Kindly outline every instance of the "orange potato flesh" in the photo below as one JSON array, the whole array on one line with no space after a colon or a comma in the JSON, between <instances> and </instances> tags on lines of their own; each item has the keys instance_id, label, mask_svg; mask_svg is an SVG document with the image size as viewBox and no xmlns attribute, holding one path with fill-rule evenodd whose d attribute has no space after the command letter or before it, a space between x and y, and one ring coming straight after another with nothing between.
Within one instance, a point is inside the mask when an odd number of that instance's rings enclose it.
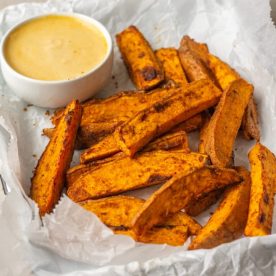
<instances>
[{"instance_id":1,"label":"orange potato flesh","mask_svg":"<svg viewBox=\"0 0 276 276\"><path fill-rule=\"evenodd\" d=\"M221 95L220 91L210 80L200 80L187 85L183 88L179 88L178 93L174 96L167 99L168 100L161 101L138 113L124 124L117 128L114 134L118 145L123 152L130 156L132 156L154 138L164 133L173 127L182 122L206 109L215 105L218 101Z\"/></svg>"},{"instance_id":2,"label":"orange potato flesh","mask_svg":"<svg viewBox=\"0 0 276 276\"><path fill-rule=\"evenodd\" d=\"M174 48L162 48L155 51L155 54L160 63L162 64L164 72L165 80L167 84L168 85L179 86L183 86L187 84L188 82L186 78L178 55L178 51Z\"/></svg>"},{"instance_id":3,"label":"orange potato flesh","mask_svg":"<svg viewBox=\"0 0 276 276\"><path fill-rule=\"evenodd\" d=\"M143 205L145 200L130 196L117 195L119 196L114 196L100 199L96 200L87 200L79 203L82 207L98 216L102 222L108 226L113 227L119 227L130 228L132 220L136 214ZM174 215L166 220L163 225L159 225L160 227L167 226L187 226L189 231L192 235L196 235L201 228L201 225L197 223L194 219L190 217L186 214L182 212L179 212Z\"/></svg>"},{"instance_id":4,"label":"orange potato flesh","mask_svg":"<svg viewBox=\"0 0 276 276\"><path fill-rule=\"evenodd\" d=\"M121 158L123 158L126 156L122 153L117 153L117 154L110 156L110 157L94 161L84 164L80 164L76 166L72 167L67 171L66 176L66 182L68 188L72 183L73 183L80 177L87 172L95 169L99 166L104 164L118 160Z\"/></svg>"},{"instance_id":5,"label":"orange potato flesh","mask_svg":"<svg viewBox=\"0 0 276 276\"><path fill-rule=\"evenodd\" d=\"M168 152L170 151L153 151L140 154L134 158L124 157L117 160L100 165L96 169L92 167L92 170L85 173L68 187L67 194L73 201L78 202L88 199L95 199L117 194L127 191L164 183L170 179L176 172L181 171L187 173L195 169L204 165L206 161L206 156L195 153L186 154L179 151Z\"/></svg>"},{"instance_id":6,"label":"orange potato flesh","mask_svg":"<svg viewBox=\"0 0 276 276\"><path fill-rule=\"evenodd\" d=\"M160 224L169 216L170 216L184 208L193 200L202 196L207 193L227 186L235 183L239 183L242 179L236 171L231 169L221 169L213 167L204 167L195 170L188 174L179 173L166 182L162 187L151 195L137 214L133 221L132 228L137 235L140 235L146 232L154 226Z\"/></svg>"},{"instance_id":7,"label":"orange potato flesh","mask_svg":"<svg viewBox=\"0 0 276 276\"><path fill-rule=\"evenodd\" d=\"M177 131L179 132L169 133L164 135L154 140L145 147L142 151L164 150L181 149L188 153L190 150L188 144L188 137L184 131ZM120 152L120 148L118 147L114 136L107 136L107 137L81 154L80 159L81 163L87 163L93 161L102 159L111 156Z\"/></svg>"},{"instance_id":8,"label":"orange potato flesh","mask_svg":"<svg viewBox=\"0 0 276 276\"><path fill-rule=\"evenodd\" d=\"M224 91L229 87L232 82L241 78L239 74L232 68L229 65L222 61L217 57L213 55L209 54L208 57L207 63L210 68L216 77L217 81ZM257 107L252 96L247 107L243 118L241 127L245 138L249 140L254 139L258 141L260 140L260 133L258 116Z\"/></svg>"},{"instance_id":9,"label":"orange potato flesh","mask_svg":"<svg viewBox=\"0 0 276 276\"><path fill-rule=\"evenodd\" d=\"M249 199L251 182L249 172L243 168L239 168L238 171L244 179L241 183L231 187L227 188L224 194L221 202L218 207L213 214L206 225L200 230L198 234L193 240L188 249L205 249L212 248L221 244L232 241L240 237L243 233L245 227L248 214Z\"/></svg>"},{"instance_id":10,"label":"orange potato flesh","mask_svg":"<svg viewBox=\"0 0 276 276\"><path fill-rule=\"evenodd\" d=\"M202 197L195 200L193 200L186 206L185 211L188 215L193 216L197 216L206 210L211 206L217 202L223 192L222 190L216 190L207 194Z\"/></svg>"},{"instance_id":11,"label":"orange potato flesh","mask_svg":"<svg viewBox=\"0 0 276 276\"><path fill-rule=\"evenodd\" d=\"M198 152L204 154L206 154L205 148L205 144L207 137L207 135L208 131L207 133L209 122L210 122L210 118L208 116L208 118L206 117L202 127L201 128L199 133L199 137Z\"/></svg>"},{"instance_id":12,"label":"orange potato flesh","mask_svg":"<svg viewBox=\"0 0 276 276\"><path fill-rule=\"evenodd\" d=\"M273 214L274 200L274 196L276 184L276 159L273 153L260 143L258 143L249 151L249 158L251 169L251 180L252 184L251 188L249 210L248 218L245 230L245 236L260 236L267 235L271 234L272 220Z\"/></svg>"},{"instance_id":13,"label":"orange potato flesh","mask_svg":"<svg viewBox=\"0 0 276 276\"><path fill-rule=\"evenodd\" d=\"M200 113L196 115L175 126L171 131L175 131L182 130L186 132L187 133L189 133L199 129L202 125L203 121L203 117L201 113Z\"/></svg>"},{"instance_id":14,"label":"orange potato flesh","mask_svg":"<svg viewBox=\"0 0 276 276\"><path fill-rule=\"evenodd\" d=\"M74 149L75 140L78 128L81 118L81 107L77 101L72 101L66 108L64 114L61 118L52 138L49 142L40 159L39 160L33 175L31 189L31 197L38 205L41 217L48 213L50 213L59 199L64 185L66 172L70 165Z\"/></svg>"},{"instance_id":15,"label":"orange potato flesh","mask_svg":"<svg viewBox=\"0 0 276 276\"><path fill-rule=\"evenodd\" d=\"M119 230L115 229L113 230L115 234L126 235L132 237L135 241L144 243L161 244L167 244L173 246L180 246L184 244L188 237L189 236L188 229L186 226L172 226L170 227L155 227L151 229L146 233L140 236L136 236L134 232L130 229Z\"/></svg>"},{"instance_id":16,"label":"orange potato flesh","mask_svg":"<svg viewBox=\"0 0 276 276\"><path fill-rule=\"evenodd\" d=\"M164 74L162 69L151 47L148 42L140 31L134 26L130 26L119 34L116 35L116 41L127 69L128 69L129 75L138 90L149 90L155 87L161 83L164 79Z\"/></svg>"},{"instance_id":17,"label":"orange potato flesh","mask_svg":"<svg viewBox=\"0 0 276 276\"><path fill-rule=\"evenodd\" d=\"M217 81L224 92L224 90L226 90L233 81L240 79L240 78L239 74L226 63L221 60L217 57L211 54L208 55L207 63L209 67L215 76Z\"/></svg>"},{"instance_id":18,"label":"orange potato flesh","mask_svg":"<svg viewBox=\"0 0 276 276\"><path fill-rule=\"evenodd\" d=\"M205 150L214 165L221 167L225 167L231 165L231 159L234 143L239 130L246 107L253 92L253 86L241 79L232 82L228 89L223 94L218 105L217 106L215 112L212 117L207 128L207 132L205 142Z\"/></svg>"}]
</instances>

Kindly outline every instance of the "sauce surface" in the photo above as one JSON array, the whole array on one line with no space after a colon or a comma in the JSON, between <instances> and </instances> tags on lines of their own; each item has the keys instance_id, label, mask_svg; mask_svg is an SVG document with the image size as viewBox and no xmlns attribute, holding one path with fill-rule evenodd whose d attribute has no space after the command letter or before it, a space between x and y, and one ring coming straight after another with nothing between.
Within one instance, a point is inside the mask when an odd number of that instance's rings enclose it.
<instances>
[{"instance_id":1,"label":"sauce surface","mask_svg":"<svg viewBox=\"0 0 276 276\"><path fill-rule=\"evenodd\" d=\"M34 79L43 80L63 80L74 79L86 73L98 65L104 58L107 52L107 42L104 36L98 28L82 20L73 17L60 15L51 15L34 19L20 26L10 33L4 45L4 54L9 65L15 70L23 75Z\"/></svg>"}]
</instances>

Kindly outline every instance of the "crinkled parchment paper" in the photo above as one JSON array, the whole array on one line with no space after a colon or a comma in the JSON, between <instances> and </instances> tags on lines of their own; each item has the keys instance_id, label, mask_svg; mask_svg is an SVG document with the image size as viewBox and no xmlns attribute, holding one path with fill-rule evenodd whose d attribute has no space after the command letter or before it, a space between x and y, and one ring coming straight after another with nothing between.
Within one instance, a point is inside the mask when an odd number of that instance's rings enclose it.
<instances>
[{"instance_id":1,"label":"crinkled parchment paper","mask_svg":"<svg viewBox=\"0 0 276 276\"><path fill-rule=\"evenodd\" d=\"M186 245L179 247L140 244L125 236L116 236L92 214L87 212L63 196L52 214L45 217L42 224L38 216L37 208L28 196L32 171L48 139L41 136L41 129L50 126L49 116L45 109L29 106L14 95L6 86L0 74L0 171L9 186L10 193L6 197L0 209L0 275L28 275L32 273L39 275L171 275L222 275L248 275L251 270L254 275L273 275L276 262L276 235L259 238L244 238L211 250L186 251ZM188 34L198 40L208 43L210 50L237 69L244 77L253 83L261 117L262 133L262 142L276 153L276 96L276 82L274 77L276 73L276 32L270 18L269 0L220 0L212 1L196 0L164 0L160 1L150 0L57 0L41 4L23 4L10 7L0 12L0 36L16 23L31 16L49 12L79 12L93 17L101 21L109 30L113 36L130 24L137 25L155 48L169 46L177 47L182 35ZM111 95L119 89L133 88L115 45L114 75L100 96ZM247 165L246 154L250 145L239 138L236 147L236 163ZM154 188L144 191L137 191L135 195L146 197ZM202 223L208 219L209 211L199 218ZM73 163L77 161L77 153Z\"/></svg>"}]
</instances>

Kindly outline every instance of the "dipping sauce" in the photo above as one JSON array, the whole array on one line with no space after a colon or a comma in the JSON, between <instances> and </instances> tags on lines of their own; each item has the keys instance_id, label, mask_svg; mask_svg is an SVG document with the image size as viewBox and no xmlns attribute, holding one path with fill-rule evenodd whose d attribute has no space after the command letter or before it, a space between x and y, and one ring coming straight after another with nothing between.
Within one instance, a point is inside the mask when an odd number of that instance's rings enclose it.
<instances>
[{"instance_id":1,"label":"dipping sauce","mask_svg":"<svg viewBox=\"0 0 276 276\"><path fill-rule=\"evenodd\" d=\"M74 79L88 72L98 65L105 57L107 53L107 42L104 36L98 28L89 23L75 17L59 15L50 15L31 20L20 26L10 33L6 40L4 47L4 54L7 61L12 68L21 74L34 79L51 81L52 80L67 80Z\"/></svg>"}]
</instances>

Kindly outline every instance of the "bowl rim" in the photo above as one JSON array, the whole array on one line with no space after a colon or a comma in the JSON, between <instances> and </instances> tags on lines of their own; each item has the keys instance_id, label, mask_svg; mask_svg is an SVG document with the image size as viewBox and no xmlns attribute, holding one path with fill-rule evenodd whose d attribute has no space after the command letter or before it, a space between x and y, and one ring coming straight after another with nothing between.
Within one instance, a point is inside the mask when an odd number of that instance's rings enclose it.
<instances>
[{"instance_id":1,"label":"bowl rim","mask_svg":"<svg viewBox=\"0 0 276 276\"><path fill-rule=\"evenodd\" d=\"M92 74L105 64L108 60L112 54L113 50L113 45L111 35L103 24L97 20L89 16L80 13L70 12L51 12L30 17L18 23L13 26L6 32L2 38L0 48L0 52L1 66L3 62L8 69L8 70L12 72L15 76L24 80L38 84L45 84L49 85L62 84L74 82L83 79ZM100 63L84 74L75 78L68 80L41 80L32 78L24 75L16 71L8 62L5 56L4 51L4 47L8 36L17 28L25 24L26 23L39 18L50 16L66 16L76 18L92 25L98 29L104 36L106 40L107 44L107 50L106 54Z\"/></svg>"}]
</instances>

